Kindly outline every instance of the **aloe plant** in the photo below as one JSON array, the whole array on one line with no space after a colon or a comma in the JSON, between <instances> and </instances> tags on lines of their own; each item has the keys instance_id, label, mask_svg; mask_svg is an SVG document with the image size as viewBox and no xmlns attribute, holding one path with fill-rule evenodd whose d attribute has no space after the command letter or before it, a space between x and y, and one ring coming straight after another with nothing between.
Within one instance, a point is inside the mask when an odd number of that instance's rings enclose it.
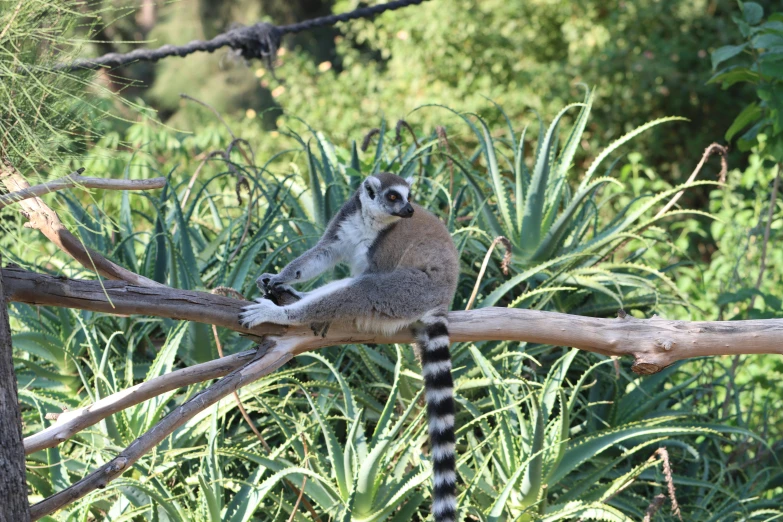
<instances>
[{"instance_id":1,"label":"aloe plant","mask_svg":"<svg viewBox=\"0 0 783 522\"><path fill-rule=\"evenodd\" d=\"M672 299L684 301L686 296L677 293L674 283L663 273L637 259L638 253L615 252L622 243L639 237L640 233L656 221L681 212L674 211L652 219L645 215L674 194L695 184L683 185L633 200L613 218L607 219L600 196L602 187L608 184L623 186L621 182L610 176L614 163L606 168L607 176L595 177L606 160L623 145L636 136L658 125L684 119L676 117L661 118L640 126L617 140L600 152L576 185L572 171L575 156L593 104L594 92L589 90L584 102L571 104L560 111L548 128L539 123L539 137L530 171L526 163L527 127L517 137L508 117L508 140L495 139L482 118L476 115L459 115L472 130L478 143L477 155L483 158L482 168L475 167L474 157L452 157L472 189L480 223L491 236L505 236L512 244L512 266L517 272L501 284L498 277L489 277L483 285L488 294L482 301L482 306L492 306L502 301L512 306L567 309L574 307L563 302L569 298L584 305L584 312L598 313L622 306L648 306ZM564 116L578 109L573 125L560 146L559 128ZM659 285L667 286L671 291L660 292ZM621 261L612 260L619 254Z\"/></svg>"}]
</instances>

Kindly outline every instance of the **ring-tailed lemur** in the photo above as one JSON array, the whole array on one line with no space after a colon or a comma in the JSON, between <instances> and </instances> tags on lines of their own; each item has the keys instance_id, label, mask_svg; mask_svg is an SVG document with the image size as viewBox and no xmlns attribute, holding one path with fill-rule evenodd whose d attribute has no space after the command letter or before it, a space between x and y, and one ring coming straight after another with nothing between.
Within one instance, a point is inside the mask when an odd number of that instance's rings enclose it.
<instances>
[{"instance_id":1,"label":"ring-tailed lemur","mask_svg":"<svg viewBox=\"0 0 783 522\"><path fill-rule=\"evenodd\" d=\"M436 522L452 522L456 520L454 404L447 313L455 292L459 272L458 255L449 232L441 221L423 208L409 202L410 181L388 172L367 177L357 191L332 220L317 245L289 264L278 275L262 274L256 282L267 295L288 295L281 307L263 298L244 308L239 323L248 328L266 322L288 325L306 324L323 336L332 322L350 323L360 330L389 334L411 326L421 358L426 397L434 481L432 512ZM307 293L296 292L287 283L309 281L341 261L350 266L352 277L332 282Z\"/></svg>"}]
</instances>

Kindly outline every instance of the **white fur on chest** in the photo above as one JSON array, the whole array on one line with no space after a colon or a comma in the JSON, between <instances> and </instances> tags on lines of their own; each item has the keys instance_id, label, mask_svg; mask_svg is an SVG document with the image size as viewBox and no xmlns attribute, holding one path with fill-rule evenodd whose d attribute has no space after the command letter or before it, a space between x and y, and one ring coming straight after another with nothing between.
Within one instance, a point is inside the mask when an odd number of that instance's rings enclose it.
<instances>
[{"instance_id":1,"label":"white fur on chest","mask_svg":"<svg viewBox=\"0 0 783 522\"><path fill-rule=\"evenodd\" d=\"M353 276L363 273L369 265L368 252L378 235L380 227L376 228L372 224L368 225L360 212L357 212L348 217L342 224L338 235L340 244L336 247L344 254L344 260L350 267Z\"/></svg>"}]
</instances>

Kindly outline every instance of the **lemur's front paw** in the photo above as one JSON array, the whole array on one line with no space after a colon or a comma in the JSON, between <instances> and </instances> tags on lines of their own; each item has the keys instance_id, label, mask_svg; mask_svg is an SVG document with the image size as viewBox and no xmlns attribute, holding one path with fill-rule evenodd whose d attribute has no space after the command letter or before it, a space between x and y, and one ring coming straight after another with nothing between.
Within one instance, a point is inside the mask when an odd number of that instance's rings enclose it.
<instances>
[{"instance_id":1,"label":"lemur's front paw","mask_svg":"<svg viewBox=\"0 0 783 522\"><path fill-rule=\"evenodd\" d=\"M287 316L284 309L275 305L270 299L258 298L255 303L245 306L239 316L239 323L246 328L251 328L266 322L282 324L287 324Z\"/></svg>"}]
</instances>

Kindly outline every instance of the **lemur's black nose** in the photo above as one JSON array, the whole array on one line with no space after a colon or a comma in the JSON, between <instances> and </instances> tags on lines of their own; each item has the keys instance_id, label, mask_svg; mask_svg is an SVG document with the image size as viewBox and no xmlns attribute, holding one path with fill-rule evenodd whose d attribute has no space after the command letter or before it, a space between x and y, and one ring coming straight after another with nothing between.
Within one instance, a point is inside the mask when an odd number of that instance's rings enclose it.
<instances>
[{"instance_id":1,"label":"lemur's black nose","mask_svg":"<svg viewBox=\"0 0 783 522\"><path fill-rule=\"evenodd\" d=\"M414 210L410 203L409 203L400 211L401 217L410 217L414 214Z\"/></svg>"}]
</instances>

